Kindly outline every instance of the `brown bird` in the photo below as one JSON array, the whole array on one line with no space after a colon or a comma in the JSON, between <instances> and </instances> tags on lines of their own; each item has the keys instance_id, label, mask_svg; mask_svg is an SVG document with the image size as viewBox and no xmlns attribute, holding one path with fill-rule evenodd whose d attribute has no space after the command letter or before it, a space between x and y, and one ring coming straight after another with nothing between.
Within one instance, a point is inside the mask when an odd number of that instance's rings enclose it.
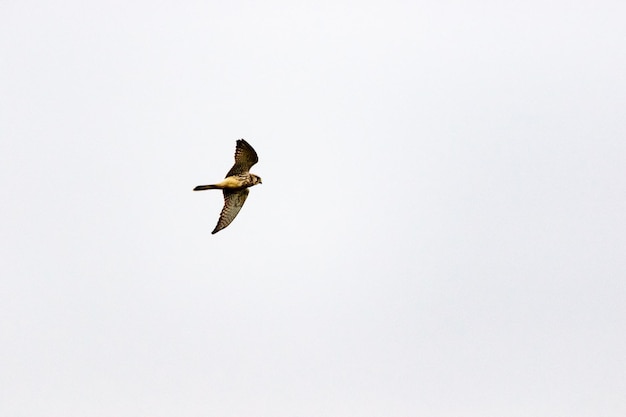
<instances>
[{"instance_id":1,"label":"brown bird","mask_svg":"<svg viewBox=\"0 0 626 417\"><path fill-rule=\"evenodd\" d=\"M195 186L194 191L213 189L222 189L224 197L224 206L221 212L220 217L216 226L212 232L214 234L228 226L234 219L241 209L249 193L248 188L263 182L259 176L249 173L250 168L258 162L258 157L254 149L243 139L236 140L235 162L233 166L228 172L224 180L216 184Z\"/></svg>"}]
</instances>

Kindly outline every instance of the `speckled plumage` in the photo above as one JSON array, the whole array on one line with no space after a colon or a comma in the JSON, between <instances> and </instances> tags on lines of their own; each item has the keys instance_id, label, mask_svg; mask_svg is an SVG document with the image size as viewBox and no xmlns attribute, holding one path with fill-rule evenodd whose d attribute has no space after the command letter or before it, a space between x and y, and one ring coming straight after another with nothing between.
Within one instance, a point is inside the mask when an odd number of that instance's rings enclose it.
<instances>
[{"instance_id":1,"label":"speckled plumage","mask_svg":"<svg viewBox=\"0 0 626 417\"><path fill-rule=\"evenodd\" d=\"M222 210L217 224L212 232L214 234L228 226L235 218L246 200L249 193L249 187L262 183L261 178L256 175L249 172L250 168L258 162L258 157L254 149L243 139L238 139L236 145L235 158L235 162L233 166L228 172L224 180L216 184L206 185L201 185L194 188L194 191L213 189L222 189L224 197L224 206Z\"/></svg>"}]
</instances>

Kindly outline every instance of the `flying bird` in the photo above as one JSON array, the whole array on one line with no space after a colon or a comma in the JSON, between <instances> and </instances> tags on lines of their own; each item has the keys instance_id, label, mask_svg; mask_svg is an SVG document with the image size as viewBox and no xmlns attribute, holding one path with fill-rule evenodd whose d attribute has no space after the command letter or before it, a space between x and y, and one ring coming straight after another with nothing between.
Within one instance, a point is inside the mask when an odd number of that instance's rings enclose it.
<instances>
[{"instance_id":1,"label":"flying bird","mask_svg":"<svg viewBox=\"0 0 626 417\"><path fill-rule=\"evenodd\" d=\"M214 234L228 226L235 218L241 209L249 194L249 187L262 183L262 179L258 176L249 172L250 168L258 162L258 157L254 149L243 139L236 140L235 162L233 166L228 172L224 180L216 184L195 186L194 191L198 191L212 189L222 189L224 197L224 206L222 210L217 224L212 232Z\"/></svg>"}]
</instances>

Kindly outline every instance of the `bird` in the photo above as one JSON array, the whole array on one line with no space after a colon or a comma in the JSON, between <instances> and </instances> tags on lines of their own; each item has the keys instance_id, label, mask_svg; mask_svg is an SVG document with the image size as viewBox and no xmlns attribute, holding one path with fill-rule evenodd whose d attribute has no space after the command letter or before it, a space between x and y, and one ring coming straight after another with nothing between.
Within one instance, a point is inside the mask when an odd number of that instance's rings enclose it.
<instances>
[{"instance_id":1,"label":"bird","mask_svg":"<svg viewBox=\"0 0 626 417\"><path fill-rule=\"evenodd\" d=\"M248 196L250 187L258 184L262 184L262 179L258 176L249 172L250 168L259 161L256 151L245 139L236 140L235 163L226 175L225 179L218 183L207 185L199 185L194 188L194 191L217 189L223 190L224 201L224 205L217 223L211 234L214 234L227 227L237 216Z\"/></svg>"}]
</instances>

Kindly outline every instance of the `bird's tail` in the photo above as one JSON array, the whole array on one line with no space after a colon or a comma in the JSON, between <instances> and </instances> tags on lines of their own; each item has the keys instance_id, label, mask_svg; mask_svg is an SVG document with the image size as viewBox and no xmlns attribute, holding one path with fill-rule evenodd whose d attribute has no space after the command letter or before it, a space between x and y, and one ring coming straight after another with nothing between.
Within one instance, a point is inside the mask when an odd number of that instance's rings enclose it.
<instances>
[{"instance_id":1,"label":"bird's tail","mask_svg":"<svg viewBox=\"0 0 626 417\"><path fill-rule=\"evenodd\" d=\"M219 189L219 187L215 185L199 185L194 188L194 191L208 190L211 189Z\"/></svg>"}]
</instances>

